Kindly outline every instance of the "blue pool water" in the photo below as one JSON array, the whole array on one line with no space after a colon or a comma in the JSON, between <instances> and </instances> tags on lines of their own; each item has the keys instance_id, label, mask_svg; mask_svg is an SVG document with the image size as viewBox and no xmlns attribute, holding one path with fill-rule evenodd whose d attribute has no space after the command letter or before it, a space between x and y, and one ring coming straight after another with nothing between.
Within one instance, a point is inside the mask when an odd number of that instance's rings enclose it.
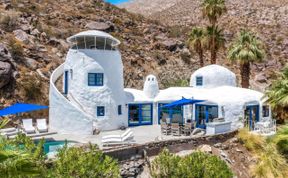
<instances>
[{"instance_id":1,"label":"blue pool water","mask_svg":"<svg viewBox=\"0 0 288 178\"><path fill-rule=\"evenodd\" d=\"M61 148L65 145L65 141L46 141L43 146L44 146L44 150L45 154L48 154L50 152L54 152ZM68 141L67 143L69 143Z\"/></svg>"},{"instance_id":2,"label":"blue pool water","mask_svg":"<svg viewBox=\"0 0 288 178\"><path fill-rule=\"evenodd\" d=\"M125 2L132 1L130 0L104 0L107 2L115 5L120 4Z\"/></svg>"}]
</instances>

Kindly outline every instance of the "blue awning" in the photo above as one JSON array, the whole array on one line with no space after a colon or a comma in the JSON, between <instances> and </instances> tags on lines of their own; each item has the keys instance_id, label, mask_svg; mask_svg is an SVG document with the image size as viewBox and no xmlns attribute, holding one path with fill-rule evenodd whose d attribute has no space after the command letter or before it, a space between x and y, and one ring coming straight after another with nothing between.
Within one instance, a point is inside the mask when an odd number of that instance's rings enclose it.
<instances>
[{"instance_id":1,"label":"blue awning","mask_svg":"<svg viewBox=\"0 0 288 178\"><path fill-rule=\"evenodd\" d=\"M16 114L24 112L36 111L37 110L47 109L49 107L47 106L31 104L19 103L17 103L13 105L2 110L0 110L0 116L2 116Z\"/></svg>"},{"instance_id":2,"label":"blue awning","mask_svg":"<svg viewBox=\"0 0 288 178\"><path fill-rule=\"evenodd\" d=\"M182 99L175 101L171 103L167 104L161 107L170 107L170 108L172 107L181 106L185 105L198 103L206 101L205 100L189 99L185 99L187 98L182 97Z\"/></svg>"}]
</instances>

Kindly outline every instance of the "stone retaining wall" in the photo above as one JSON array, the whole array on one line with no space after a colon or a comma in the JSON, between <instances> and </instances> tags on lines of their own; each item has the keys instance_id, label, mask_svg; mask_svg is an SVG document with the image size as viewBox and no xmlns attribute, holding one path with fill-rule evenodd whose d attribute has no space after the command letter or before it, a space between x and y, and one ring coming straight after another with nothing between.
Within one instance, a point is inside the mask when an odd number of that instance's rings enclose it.
<instances>
[{"instance_id":1,"label":"stone retaining wall","mask_svg":"<svg viewBox=\"0 0 288 178\"><path fill-rule=\"evenodd\" d=\"M179 140L170 140L154 142L138 145L132 145L128 147L109 150L104 151L104 153L116 159L118 159L118 161L132 160L136 158L143 158L148 155L148 157L158 155L161 150L166 147L167 148L172 152L178 152L184 150L189 150L197 148L200 145L205 144L212 145L216 143L220 143L225 141L235 136L238 131L232 131L232 132L210 136L205 136L190 138L179 138Z\"/></svg>"}]
</instances>

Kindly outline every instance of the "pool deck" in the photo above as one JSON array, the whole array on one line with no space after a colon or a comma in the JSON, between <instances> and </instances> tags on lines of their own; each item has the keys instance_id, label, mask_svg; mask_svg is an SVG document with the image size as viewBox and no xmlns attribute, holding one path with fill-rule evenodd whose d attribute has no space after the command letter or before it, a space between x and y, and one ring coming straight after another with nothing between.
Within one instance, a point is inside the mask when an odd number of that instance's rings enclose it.
<instances>
[{"instance_id":1,"label":"pool deck","mask_svg":"<svg viewBox=\"0 0 288 178\"><path fill-rule=\"evenodd\" d=\"M161 129L160 125L153 125L149 126L144 126L134 127L130 128L132 131L134 135L135 144L143 144L152 142L156 141L169 140L184 138L191 138L191 136L172 136L170 135L168 136L161 134ZM66 140L73 141L81 143L89 143L96 144L101 148L99 149L103 149L102 143L101 142L101 138L106 135L119 135L126 131L118 130L115 130L111 131L104 131L97 135L77 135L77 133L73 134L56 134L48 135L41 137L35 137L32 139L38 139L43 138L47 139L60 140Z\"/></svg>"}]
</instances>

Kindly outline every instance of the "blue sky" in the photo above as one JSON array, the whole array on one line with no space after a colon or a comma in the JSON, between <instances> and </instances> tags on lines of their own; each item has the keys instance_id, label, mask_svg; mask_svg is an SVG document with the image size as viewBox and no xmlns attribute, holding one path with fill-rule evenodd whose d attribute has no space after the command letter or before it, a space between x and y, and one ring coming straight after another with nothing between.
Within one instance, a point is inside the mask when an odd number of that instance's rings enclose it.
<instances>
[{"instance_id":1,"label":"blue sky","mask_svg":"<svg viewBox=\"0 0 288 178\"><path fill-rule=\"evenodd\" d=\"M110 3L113 4L118 4L129 1L130 0L105 0L105 1Z\"/></svg>"}]
</instances>

